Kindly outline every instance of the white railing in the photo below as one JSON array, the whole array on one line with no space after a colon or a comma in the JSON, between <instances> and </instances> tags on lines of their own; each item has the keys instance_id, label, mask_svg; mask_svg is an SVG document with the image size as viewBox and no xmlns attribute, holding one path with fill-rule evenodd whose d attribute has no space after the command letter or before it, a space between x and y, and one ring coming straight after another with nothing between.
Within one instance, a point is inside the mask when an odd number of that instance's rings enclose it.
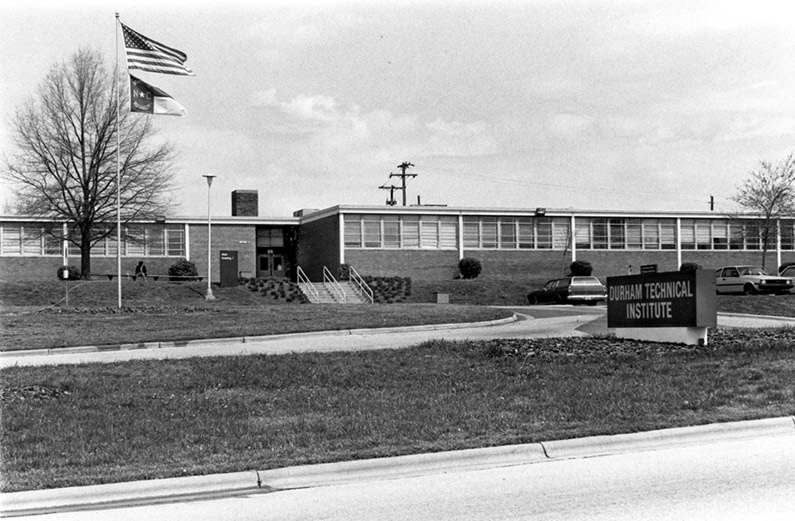
<instances>
[{"instance_id":1,"label":"white railing","mask_svg":"<svg viewBox=\"0 0 795 521\"><path fill-rule=\"evenodd\" d=\"M310 294L308 296L312 302L319 302L319 295L317 290L312 282L308 278L303 270L298 265L297 270L297 282L305 288Z\"/></svg>"},{"instance_id":2,"label":"white railing","mask_svg":"<svg viewBox=\"0 0 795 521\"><path fill-rule=\"evenodd\" d=\"M327 288L331 287L338 297L338 301L343 303L347 301L347 297L345 291L339 283L334 277L325 265L323 268L324 283Z\"/></svg>"},{"instance_id":3,"label":"white railing","mask_svg":"<svg viewBox=\"0 0 795 521\"><path fill-rule=\"evenodd\" d=\"M373 293L372 289L368 286L364 280L352 266L348 266L349 270L349 276L350 280L354 283L356 288L365 300L372 304L374 301Z\"/></svg>"}]
</instances>

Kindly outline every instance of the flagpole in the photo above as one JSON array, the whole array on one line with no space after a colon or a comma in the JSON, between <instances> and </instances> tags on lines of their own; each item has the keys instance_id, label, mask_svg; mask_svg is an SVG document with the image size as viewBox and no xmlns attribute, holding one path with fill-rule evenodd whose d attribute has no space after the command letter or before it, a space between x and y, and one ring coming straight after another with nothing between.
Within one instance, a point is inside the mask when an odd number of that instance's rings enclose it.
<instances>
[{"instance_id":1,"label":"flagpole","mask_svg":"<svg viewBox=\"0 0 795 521\"><path fill-rule=\"evenodd\" d=\"M117 282L118 308L121 309L122 305L122 290L121 267L121 250L122 244L121 240L120 187L120 91L120 81L119 76L120 72L119 63L119 13L115 12L116 22L115 26L116 38L116 66L115 70L117 106L117 112L116 116L117 122L117 137L116 160L116 188L117 238Z\"/></svg>"}]
</instances>

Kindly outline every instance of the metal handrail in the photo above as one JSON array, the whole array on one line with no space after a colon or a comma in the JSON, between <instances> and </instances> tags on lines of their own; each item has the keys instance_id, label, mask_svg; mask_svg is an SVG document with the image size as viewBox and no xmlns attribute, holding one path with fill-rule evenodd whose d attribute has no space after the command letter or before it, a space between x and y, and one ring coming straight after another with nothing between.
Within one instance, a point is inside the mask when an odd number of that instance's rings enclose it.
<instances>
[{"instance_id":1,"label":"metal handrail","mask_svg":"<svg viewBox=\"0 0 795 521\"><path fill-rule=\"evenodd\" d=\"M319 302L319 296L318 291L315 287L313 283L309 280L305 273L300 266L297 266L297 281L299 284L304 284L309 291L314 300L310 299L313 302Z\"/></svg>"},{"instance_id":2,"label":"metal handrail","mask_svg":"<svg viewBox=\"0 0 795 521\"><path fill-rule=\"evenodd\" d=\"M339 283L334 277L325 265L323 268L324 282L327 286L331 286L336 294L338 295L340 302L347 302L347 297L345 291Z\"/></svg>"},{"instance_id":3,"label":"metal handrail","mask_svg":"<svg viewBox=\"0 0 795 521\"><path fill-rule=\"evenodd\" d=\"M349 268L349 277L351 281L355 283L361 295L372 304L374 301L373 291L367 284L364 280L352 266L348 266Z\"/></svg>"}]
</instances>

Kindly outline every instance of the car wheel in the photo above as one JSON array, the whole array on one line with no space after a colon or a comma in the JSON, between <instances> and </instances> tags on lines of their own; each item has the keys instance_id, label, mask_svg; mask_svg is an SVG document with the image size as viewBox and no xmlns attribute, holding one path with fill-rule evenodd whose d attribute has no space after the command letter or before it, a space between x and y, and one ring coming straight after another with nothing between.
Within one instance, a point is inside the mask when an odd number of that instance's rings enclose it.
<instances>
[{"instance_id":1,"label":"car wheel","mask_svg":"<svg viewBox=\"0 0 795 521\"><path fill-rule=\"evenodd\" d=\"M538 300L537 297L533 296L528 296L528 304L532 305L536 305L538 304Z\"/></svg>"},{"instance_id":2,"label":"car wheel","mask_svg":"<svg viewBox=\"0 0 795 521\"><path fill-rule=\"evenodd\" d=\"M744 286L743 290L744 294L749 295L753 295L757 293L756 289L752 284L748 283Z\"/></svg>"}]
</instances>

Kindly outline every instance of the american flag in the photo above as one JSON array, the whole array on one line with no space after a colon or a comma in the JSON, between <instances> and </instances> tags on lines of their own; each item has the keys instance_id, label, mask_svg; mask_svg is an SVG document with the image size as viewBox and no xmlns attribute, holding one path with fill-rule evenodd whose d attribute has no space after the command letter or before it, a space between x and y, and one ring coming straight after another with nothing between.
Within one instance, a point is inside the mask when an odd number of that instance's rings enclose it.
<instances>
[{"instance_id":1,"label":"american flag","mask_svg":"<svg viewBox=\"0 0 795 521\"><path fill-rule=\"evenodd\" d=\"M183 65L188 56L181 51L167 46L146 37L129 28L121 23L126 51L128 68L158 73L182 75L194 75L192 70Z\"/></svg>"}]
</instances>

